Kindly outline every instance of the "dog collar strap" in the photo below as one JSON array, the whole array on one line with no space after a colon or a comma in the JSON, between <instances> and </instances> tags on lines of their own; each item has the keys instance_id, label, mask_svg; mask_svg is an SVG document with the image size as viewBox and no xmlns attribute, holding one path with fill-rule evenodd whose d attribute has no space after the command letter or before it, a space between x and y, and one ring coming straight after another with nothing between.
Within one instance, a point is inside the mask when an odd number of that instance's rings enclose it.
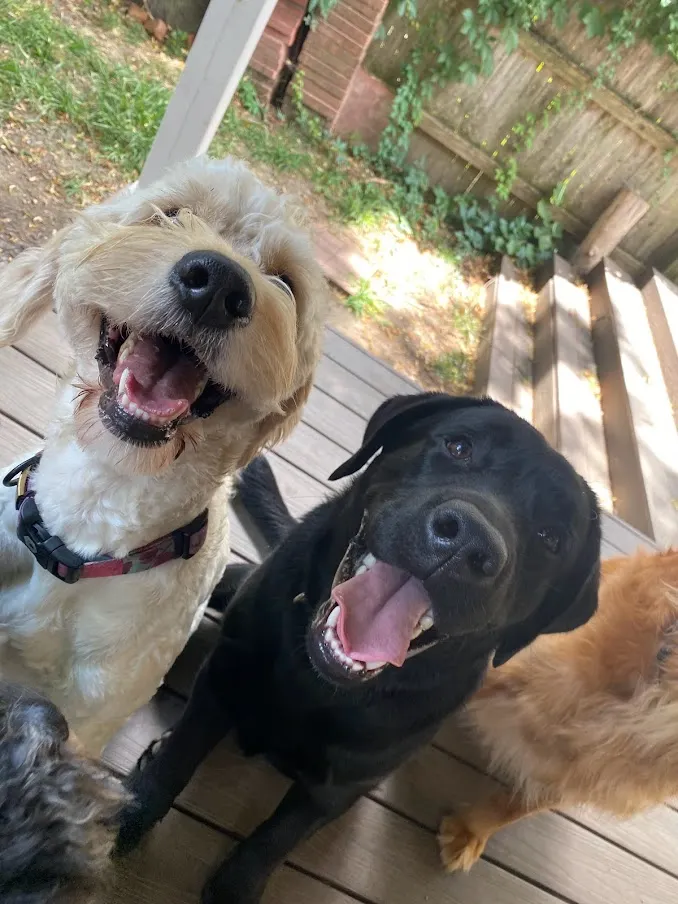
<instances>
[{"instance_id":1,"label":"dog collar strap","mask_svg":"<svg viewBox=\"0 0 678 904\"><path fill-rule=\"evenodd\" d=\"M42 457L38 454L14 468L3 478L3 485L9 487L16 486L16 508L18 513L17 536L29 550L40 565L65 583L74 583L83 578L98 578L142 572L156 567L174 559L190 559L199 551L205 542L208 524L208 510L204 511L189 523L119 558L103 556L88 562L68 548L58 536L51 535L43 523L35 499L35 491L31 486L33 473Z\"/></svg>"}]
</instances>

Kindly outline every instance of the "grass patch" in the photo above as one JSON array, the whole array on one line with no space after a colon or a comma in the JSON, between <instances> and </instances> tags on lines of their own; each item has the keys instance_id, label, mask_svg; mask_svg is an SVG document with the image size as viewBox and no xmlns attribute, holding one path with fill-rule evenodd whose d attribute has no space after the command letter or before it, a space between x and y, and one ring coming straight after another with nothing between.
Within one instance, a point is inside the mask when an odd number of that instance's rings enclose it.
<instances>
[{"instance_id":1,"label":"grass patch","mask_svg":"<svg viewBox=\"0 0 678 904\"><path fill-rule=\"evenodd\" d=\"M433 363L432 368L438 377L446 383L454 387L465 387L468 385L473 364L469 356L460 349L440 355Z\"/></svg>"},{"instance_id":2,"label":"grass patch","mask_svg":"<svg viewBox=\"0 0 678 904\"><path fill-rule=\"evenodd\" d=\"M246 74L242 79L238 87L238 98L244 110L252 116L263 120L266 113L266 108L261 102L255 85Z\"/></svg>"},{"instance_id":3,"label":"grass patch","mask_svg":"<svg viewBox=\"0 0 678 904\"><path fill-rule=\"evenodd\" d=\"M128 66L111 63L102 57L92 42L55 18L47 7L29 0L0 0L0 19L3 23L0 39L0 117L4 118L20 105L48 121L65 117L82 133L94 139L102 155L129 177L137 174L149 151L171 94L171 87L159 79L158 73L151 70L140 72Z\"/></svg>"},{"instance_id":4,"label":"grass patch","mask_svg":"<svg viewBox=\"0 0 678 904\"><path fill-rule=\"evenodd\" d=\"M375 317L381 313L383 309L383 304L372 292L369 280L361 279L357 291L347 296L344 302L347 308L357 317Z\"/></svg>"},{"instance_id":5,"label":"grass patch","mask_svg":"<svg viewBox=\"0 0 678 904\"><path fill-rule=\"evenodd\" d=\"M188 53L188 33L178 29L172 29L167 36L163 46L166 53L173 57L181 60L185 59Z\"/></svg>"}]
</instances>

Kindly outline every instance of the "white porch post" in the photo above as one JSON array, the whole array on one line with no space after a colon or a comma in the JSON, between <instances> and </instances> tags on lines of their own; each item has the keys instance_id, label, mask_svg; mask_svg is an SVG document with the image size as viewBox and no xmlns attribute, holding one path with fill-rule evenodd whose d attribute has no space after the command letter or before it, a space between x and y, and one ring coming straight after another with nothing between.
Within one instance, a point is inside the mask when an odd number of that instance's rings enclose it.
<instances>
[{"instance_id":1,"label":"white porch post","mask_svg":"<svg viewBox=\"0 0 678 904\"><path fill-rule=\"evenodd\" d=\"M261 35L278 0L211 0L187 58L183 72L168 105L161 124L140 176L138 184L143 187L158 178L166 168L178 162L189 159L206 151L222 119Z\"/></svg>"}]
</instances>

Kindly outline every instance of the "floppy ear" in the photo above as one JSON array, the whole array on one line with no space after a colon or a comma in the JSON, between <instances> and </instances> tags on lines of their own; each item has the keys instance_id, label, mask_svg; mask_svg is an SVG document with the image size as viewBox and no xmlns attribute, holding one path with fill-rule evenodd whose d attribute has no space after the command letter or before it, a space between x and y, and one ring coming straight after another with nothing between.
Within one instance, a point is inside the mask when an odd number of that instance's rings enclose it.
<instances>
[{"instance_id":1,"label":"floppy ear","mask_svg":"<svg viewBox=\"0 0 678 904\"><path fill-rule=\"evenodd\" d=\"M599 511L595 494L584 484L590 507L591 516L588 533L578 558L570 572L558 586L550 588L538 609L526 620L508 629L495 653L492 664L496 667L503 664L535 640L539 634L566 633L584 625L596 613L600 574L600 551L601 533Z\"/></svg>"},{"instance_id":2,"label":"floppy ear","mask_svg":"<svg viewBox=\"0 0 678 904\"><path fill-rule=\"evenodd\" d=\"M26 250L0 271L0 346L9 345L22 335L39 315L51 307L53 299L53 293L58 267L58 256L59 248L65 229L53 236L43 247Z\"/></svg>"},{"instance_id":3,"label":"floppy ear","mask_svg":"<svg viewBox=\"0 0 678 904\"><path fill-rule=\"evenodd\" d=\"M302 386L289 398L281 404L281 411L273 413L265 417L259 424L255 435L237 462L237 468L243 468L264 449L272 447L283 441L292 431L300 421L304 406L307 401L313 386L313 373Z\"/></svg>"},{"instance_id":4,"label":"floppy ear","mask_svg":"<svg viewBox=\"0 0 678 904\"><path fill-rule=\"evenodd\" d=\"M379 449L391 447L397 444L404 428L419 420L441 411L476 406L501 406L491 399L465 396L454 396L443 393L430 392L409 395L395 396L382 403L368 422L360 449L330 475L329 480L336 480L357 473Z\"/></svg>"}]
</instances>

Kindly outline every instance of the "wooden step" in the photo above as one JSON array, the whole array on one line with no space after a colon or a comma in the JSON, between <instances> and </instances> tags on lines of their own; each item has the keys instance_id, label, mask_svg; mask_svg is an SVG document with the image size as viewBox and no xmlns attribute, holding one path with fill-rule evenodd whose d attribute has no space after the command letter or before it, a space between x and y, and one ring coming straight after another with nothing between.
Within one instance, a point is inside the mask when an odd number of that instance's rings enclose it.
<instances>
[{"instance_id":1,"label":"wooden step","mask_svg":"<svg viewBox=\"0 0 678 904\"><path fill-rule=\"evenodd\" d=\"M554 447L561 452L587 481L597 495L604 510L612 511L612 496L598 380L592 345L589 298L587 288L576 284L571 264L555 254L553 260L541 275L545 282L539 294L535 324L534 353L534 424Z\"/></svg>"},{"instance_id":2,"label":"wooden step","mask_svg":"<svg viewBox=\"0 0 678 904\"><path fill-rule=\"evenodd\" d=\"M673 408L674 421L678 427L678 287L653 268L641 281L641 289L645 303L647 313L668 394Z\"/></svg>"},{"instance_id":3,"label":"wooden step","mask_svg":"<svg viewBox=\"0 0 678 904\"><path fill-rule=\"evenodd\" d=\"M616 513L662 546L678 542L678 434L642 294L628 275L607 258L593 270L589 279L594 348L601 387L601 397L611 482Z\"/></svg>"},{"instance_id":4,"label":"wooden step","mask_svg":"<svg viewBox=\"0 0 678 904\"><path fill-rule=\"evenodd\" d=\"M523 305L522 285L515 267L508 257L503 257L500 271L488 284L485 303L485 314L478 354L474 390L475 394L491 396L530 422L533 420L532 375L532 336Z\"/></svg>"}]
</instances>

